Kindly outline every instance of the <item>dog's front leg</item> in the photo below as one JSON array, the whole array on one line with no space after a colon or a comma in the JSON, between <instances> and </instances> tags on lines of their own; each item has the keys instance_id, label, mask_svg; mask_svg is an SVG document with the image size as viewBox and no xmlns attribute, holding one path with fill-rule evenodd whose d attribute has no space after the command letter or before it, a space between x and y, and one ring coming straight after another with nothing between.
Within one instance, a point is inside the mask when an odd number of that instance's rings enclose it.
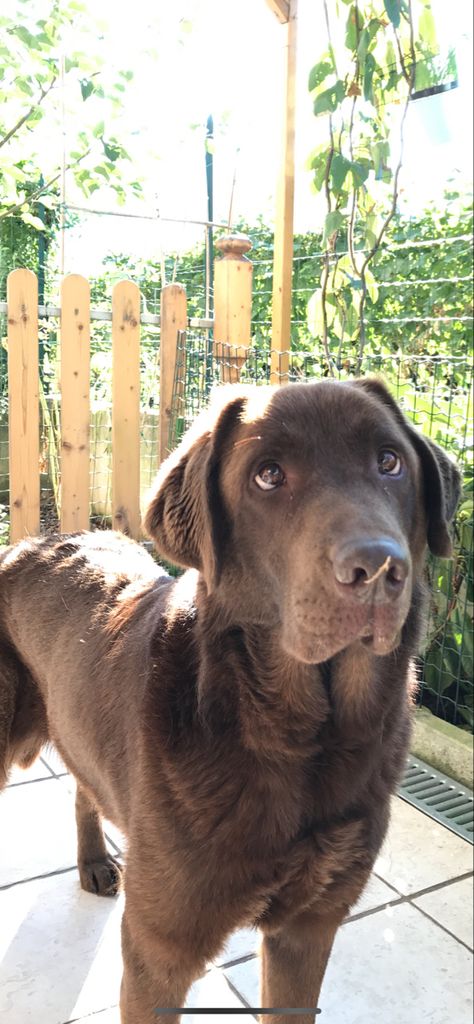
<instances>
[{"instance_id":1,"label":"dog's front leg","mask_svg":"<svg viewBox=\"0 0 474 1024\"><path fill-rule=\"evenodd\" d=\"M120 997L121 1024L179 1024L181 1014L159 1013L160 1009L182 1008L189 988L202 971L202 964L193 963L189 955L182 955L154 930L152 934L143 922L139 922L138 916L128 914L126 907L122 921L122 949L124 969Z\"/></svg>"},{"instance_id":2,"label":"dog's front leg","mask_svg":"<svg viewBox=\"0 0 474 1024\"><path fill-rule=\"evenodd\" d=\"M310 1011L291 1015L276 1012L260 1017L263 1024L314 1024L320 991L326 967L340 919L321 917L310 917L306 915L294 919L279 932L265 935L262 946L261 1008L289 1009L302 1008Z\"/></svg>"},{"instance_id":3,"label":"dog's front leg","mask_svg":"<svg viewBox=\"0 0 474 1024\"><path fill-rule=\"evenodd\" d=\"M120 887L122 870L115 858L111 856L106 847L101 821L100 813L92 800L78 782L76 794L76 818L78 838L78 867L82 889L99 895L110 896L116 895Z\"/></svg>"}]
</instances>

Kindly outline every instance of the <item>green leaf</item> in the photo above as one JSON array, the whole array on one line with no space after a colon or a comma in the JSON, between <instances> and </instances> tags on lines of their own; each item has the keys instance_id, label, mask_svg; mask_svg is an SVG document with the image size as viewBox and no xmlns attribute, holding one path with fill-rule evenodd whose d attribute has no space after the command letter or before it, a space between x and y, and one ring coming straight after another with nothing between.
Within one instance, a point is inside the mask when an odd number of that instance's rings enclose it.
<instances>
[{"instance_id":1,"label":"green leaf","mask_svg":"<svg viewBox=\"0 0 474 1024\"><path fill-rule=\"evenodd\" d=\"M84 101L94 92L94 86L93 82L89 79L82 79L80 83L81 94Z\"/></svg>"},{"instance_id":2,"label":"green leaf","mask_svg":"<svg viewBox=\"0 0 474 1024\"><path fill-rule=\"evenodd\" d=\"M400 24L401 12L401 0L384 0L384 6L388 17L395 28L398 28Z\"/></svg>"},{"instance_id":3,"label":"green leaf","mask_svg":"<svg viewBox=\"0 0 474 1024\"><path fill-rule=\"evenodd\" d=\"M25 26L21 25L17 25L11 28L12 34L16 35L28 48L33 49L39 49L38 45L34 36Z\"/></svg>"},{"instance_id":4,"label":"green leaf","mask_svg":"<svg viewBox=\"0 0 474 1024\"><path fill-rule=\"evenodd\" d=\"M364 98L367 100L373 100L373 78L377 65L374 57L371 53L367 53L363 70L363 76Z\"/></svg>"},{"instance_id":5,"label":"green leaf","mask_svg":"<svg viewBox=\"0 0 474 1024\"><path fill-rule=\"evenodd\" d=\"M317 87L334 71L332 63L325 61L321 61L312 68L309 77L308 87L310 92L312 91Z\"/></svg>"},{"instance_id":6,"label":"green leaf","mask_svg":"<svg viewBox=\"0 0 474 1024\"><path fill-rule=\"evenodd\" d=\"M340 230L345 226L346 218L342 215L340 211L336 210L328 214L325 219L323 241L325 242L336 232Z\"/></svg>"},{"instance_id":7,"label":"green leaf","mask_svg":"<svg viewBox=\"0 0 474 1024\"><path fill-rule=\"evenodd\" d=\"M313 109L316 116L323 113L333 113L345 97L345 87L343 81L339 80L333 86L320 93L315 99Z\"/></svg>"},{"instance_id":8,"label":"green leaf","mask_svg":"<svg viewBox=\"0 0 474 1024\"><path fill-rule=\"evenodd\" d=\"M362 30L358 47L357 52L358 59L361 65L364 63L367 52L377 33L381 28L381 21L377 18L372 18L367 26Z\"/></svg>"},{"instance_id":9,"label":"green leaf","mask_svg":"<svg viewBox=\"0 0 474 1024\"><path fill-rule=\"evenodd\" d=\"M311 166L314 172L313 180L316 191L320 191L325 180L328 157L328 153L325 150L316 156L311 162Z\"/></svg>"},{"instance_id":10,"label":"green leaf","mask_svg":"<svg viewBox=\"0 0 474 1024\"><path fill-rule=\"evenodd\" d=\"M29 225L39 231L43 231L45 227L44 223L39 217L35 216L28 212L22 213L22 218L23 222Z\"/></svg>"},{"instance_id":11,"label":"green leaf","mask_svg":"<svg viewBox=\"0 0 474 1024\"><path fill-rule=\"evenodd\" d=\"M364 21L361 13L355 4L350 9L346 25L346 31L345 44L348 49L352 51L357 50L359 37L363 27Z\"/></svg>"},{"instance_id":12,"label":"green leaf","mask_svg":"<svg viewBox=\"0 0 474 1024\"><path fill-rule=\"evenodd\" d=\"M102 142L105 154L111 162L115 162L119 157L124 155L121 147L116 144L106 142L103 138Z\"/></svg>"},{"instance_id":13,"label":"green leaf","mask_svg":"<svg viewBox=\"0 0 474 1024\"><path fill-rule=\"evenodd\" d=\"M16 87L23 93L29 96L33 96L34 91L28 78L17 77L15 81Z\"/></svg>"},{"instance_id":14,"label":"green leaf","mask_svg":"<svg viewBox=\"0 0 474 1024\"><path fill-rule=\"evenodd\" d=\"M341 154L335 154L331 162L330 175L333 189L339 191L343 184L348 173L352 166L351 162Z\"/></svg>"},{"instance_id":15,"label":"green leaf","mask_svg":"<svg viewBox=\"0 0 474 1024\"><path fill-rule=\"evenodd\" d=\"M357 188L361 187L368 178L370 171L370 165L368 160L360 160L351 162L350 163L350 170L352 175L354 187Z\"/></svg>"}]
</instances>

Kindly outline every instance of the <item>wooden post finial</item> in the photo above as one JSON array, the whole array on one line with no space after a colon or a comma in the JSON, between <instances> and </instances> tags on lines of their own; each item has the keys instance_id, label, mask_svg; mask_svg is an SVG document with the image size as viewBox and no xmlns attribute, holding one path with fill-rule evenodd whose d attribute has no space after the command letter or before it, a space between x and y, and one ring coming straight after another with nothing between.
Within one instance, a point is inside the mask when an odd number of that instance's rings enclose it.
<instances>
[{"instance_id":1,"label":"wooden post finial","mask_svg":"<svg viewBox=\"0 0 474 1024\"><path fill-rule=\"evenodd\" d=\"M245 255L251 248L251 241L245 234L231 233L217 240L216 247L221 254L215 265L214 290L214 306L215 310L214 329L214 355L221 365L221 380L227 382L238 382L251 340L252 275L253 265Z\"/></svg>"},{"instance_id":2,"label":"wooden post finial","mask_svg":"<svg viewBox=\"0 0 474 1024\"><path fill-rule=\"evenodd\" d=\"M252 248L252 244L248 236L238 233L231 233L220 238L215 242L216 248L221 252L221 259L242 259L248 261L244 254Z\"/></svg>"}]
</instances>

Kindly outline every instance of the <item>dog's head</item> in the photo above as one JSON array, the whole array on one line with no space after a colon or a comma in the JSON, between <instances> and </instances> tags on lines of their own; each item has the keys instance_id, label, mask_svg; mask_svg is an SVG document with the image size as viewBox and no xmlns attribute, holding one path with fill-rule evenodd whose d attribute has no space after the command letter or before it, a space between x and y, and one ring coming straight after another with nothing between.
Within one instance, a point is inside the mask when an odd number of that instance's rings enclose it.
<instances>
[{"instance_id":1,"label":"dog's head","mask_svg":"<svg viewBox=\"0 0 474 1024\"><path fill-rule=\"evenodd\" d=\"M413 429L379 379L367 379L344 383L327 381L281 388L225 388L162 467L144 524L163 556L181 566L198 568L231 623L277 625L284 649L302 662L318 663L358 640L372 646L377 654L386 654L396 646L411 603L413 583L421 570L427 543L432 552L447 558L452 550L447 526L454 513L460 492L459 472L442 450Z\"/></svg>"}]
</instances>

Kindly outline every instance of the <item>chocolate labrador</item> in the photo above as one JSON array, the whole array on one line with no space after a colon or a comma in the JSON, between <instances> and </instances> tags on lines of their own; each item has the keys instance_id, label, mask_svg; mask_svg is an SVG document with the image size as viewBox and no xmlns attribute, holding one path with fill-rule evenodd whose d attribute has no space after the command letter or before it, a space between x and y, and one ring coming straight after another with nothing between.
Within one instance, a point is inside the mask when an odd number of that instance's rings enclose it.
<instances>
[{"instance_id":1,"label":"chocolate labrador","mask_svg":"<svg viewBox=\"0 0 474 1024\"><path fill-rule=\"evenodd\" d=\"M282 388L226 389L163 466L146 514L145 526L164 558L192 570L172 580L141 547L117 534L103 532L26 540L5 550L0 559L0 773L5 783L11 763L27 766L50 739L77 780L78 865L83 889L105 895L116 893L122 870L106 850L99 815L113 820L127 836L121 1013L123 1024L177 1023L190 984L219 952L230 932L250 922L263 932L261 1002L268 1024L312 1023L334 934L365 886L387 828L389 801L403 769L409 735L414 658L422 629L425 549L449 557L448 525L459 497L459 474L445 454L408 424L381 381L371 379L342 383L325 381ZM290 1018L284 1008L302 1008Z\"/></svg>"}]
</instances>

